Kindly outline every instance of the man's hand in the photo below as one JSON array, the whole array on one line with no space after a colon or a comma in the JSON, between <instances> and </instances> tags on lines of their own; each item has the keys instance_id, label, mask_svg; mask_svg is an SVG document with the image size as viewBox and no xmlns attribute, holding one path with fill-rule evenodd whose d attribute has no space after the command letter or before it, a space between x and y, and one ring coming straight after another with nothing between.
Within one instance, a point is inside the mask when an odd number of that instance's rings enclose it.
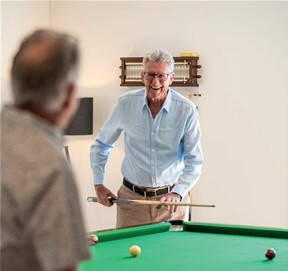
<instances>
[{"instance_id":1,"label":"man's hand","mask_svg":"<svg viewBox=\"0 0 288 271\"><path fill-rule=\"evenodd\" d=\"M117 197L107 188L104 185L100 184L98 185L94 185L95 190L97 199L98 202L103 205L109 207L113 205L114 204L109 201L109 198L113 198L116 199Z\"/></svg>"},{"instance_id":2,"label":"man's hand","mask_svg":"<svg viewBox=\"0 0 288 271\"><path fill-rule=\"evenodd\" d=\"M160 202L163 204L165 202L180 202L181 198L181 196L179 194L171 192L166 194L160 198ZM170 206L166 206L168 210L172 213L177 211L177 206L172 205Z\"/></svg>"}]
</instances>

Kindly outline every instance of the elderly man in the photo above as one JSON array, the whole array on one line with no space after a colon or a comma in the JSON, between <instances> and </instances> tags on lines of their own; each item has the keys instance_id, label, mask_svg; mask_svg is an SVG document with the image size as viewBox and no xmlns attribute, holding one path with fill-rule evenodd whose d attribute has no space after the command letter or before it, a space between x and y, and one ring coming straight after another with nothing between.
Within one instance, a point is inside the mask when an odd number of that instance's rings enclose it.
<instances>
[{"instance_id":1,"label":"elderly man","mask_svg":"<svg viewBox=\"0 0 288 271\"><path fill-rule=\"evenodd\" d=\"M101 129L91 147L91 165L94 176L95 191L99 202L107 207L112 205L109 199L118 197L132 199L160 200L162 202L188 202L187 192L197 183L200 174L203 159L200 142L200 131L197 108L193 103L170 88L174 78L174 60L170 53L164 50L158 49L143 58L143 67L142 78L145 88L129 92L120 97L111 114ZM122 227L171 220L186 220L189 208L173 206L169 208L146 205L140 205L118 204L117 209L117 227ZM123 184L120 188L117 196L104 185L104 179L105 167L110 151L121 132L124 132L125 155L121 169L123 176Z\"/></svg>"},{"instance_id":2,"label":"elderly man","mask_svg":"<svg viewBox=\"0 0 288 271\"><path fill-rule=\"evenodd\" d=\"M1 204L1 271L27 270L32 271L73 271L77 269L77 263L90 257L75 180L70 167L63 155L63 132L68 125L77 108L77 91L76 82L79 58L78 46L75 39L67 35L45 30L37 30L24 39L13 60L11 76L14 104L5 107L1 113Z\"/></svg>"}]
</instances>

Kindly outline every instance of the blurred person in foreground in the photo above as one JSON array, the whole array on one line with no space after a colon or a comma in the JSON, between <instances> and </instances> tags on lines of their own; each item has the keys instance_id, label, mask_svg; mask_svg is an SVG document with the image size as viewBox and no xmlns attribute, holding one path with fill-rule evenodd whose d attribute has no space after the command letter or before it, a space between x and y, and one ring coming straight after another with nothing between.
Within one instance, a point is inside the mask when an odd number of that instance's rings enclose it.
<instances>
[{"instance_id":1,"label":"blurred person in foreground","mask_svg":"<svg viewBox=\"0 0 288 271\"><path fill-rule=\"evenodd\" d=\"M63 134L78 107L77 92L77 78L79 62L79 50L77 41L68 35L48 30L37 30L24 39L13 60L11 74L11 78L13 97L13 104L4 106L1 115L1 271L27 270L32 271L75 271L79 262L90 257L75 179L68 163L63 154Z\"/></svg>"}]
</instances>

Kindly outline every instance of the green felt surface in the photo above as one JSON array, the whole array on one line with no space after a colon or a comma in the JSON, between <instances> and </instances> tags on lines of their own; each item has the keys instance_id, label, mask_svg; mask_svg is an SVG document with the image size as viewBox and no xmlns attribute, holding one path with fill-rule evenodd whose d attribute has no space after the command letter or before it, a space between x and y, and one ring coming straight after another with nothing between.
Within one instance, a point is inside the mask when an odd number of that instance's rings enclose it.
<instances>
[{"instance_id":1,"label":"green felt surface","mask_svg":"<svg viewBox=\"0 0 288 271\"><path fill-rule=\"evenodd\" d=\"M247 227L240 227L225 225L215 225L191 223L184 223L184 231L169 231L167 223L161 224L130 228L99 233L98 236L106 236L96 245L91 247L92 259L80 265L80 271L100 271L104 270L131 271L161 270L170 271L181 270L210 271L288 271L288 239L285 237L288 231L283 229L271 229ZM274 259L270 261L265 258L266 249L273 247L278 252ZM137 257L132 257L129 253L129 248L133 245L137 245L141 247L141 254ZM277 237L270 237L269 232L277 233Z\"/></svg>"}]
</instances>

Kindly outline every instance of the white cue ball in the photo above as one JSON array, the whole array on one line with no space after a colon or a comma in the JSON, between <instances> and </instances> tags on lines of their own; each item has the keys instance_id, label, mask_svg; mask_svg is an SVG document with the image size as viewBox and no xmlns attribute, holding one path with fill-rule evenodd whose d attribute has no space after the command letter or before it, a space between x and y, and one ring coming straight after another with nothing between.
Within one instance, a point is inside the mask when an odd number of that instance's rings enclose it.
<instances>
[{"instance_id":1,"label":"white cue ball","mask_svg":"<svg viewBox=\"0 0 288 271\"><path fill-rule=\"evenodd\" d=\"M141 252L141 248L139 247L140 246L135 245L131 246L129 250L130 254L134 257L138 256Z\"/></svg>"}]
</instances>

